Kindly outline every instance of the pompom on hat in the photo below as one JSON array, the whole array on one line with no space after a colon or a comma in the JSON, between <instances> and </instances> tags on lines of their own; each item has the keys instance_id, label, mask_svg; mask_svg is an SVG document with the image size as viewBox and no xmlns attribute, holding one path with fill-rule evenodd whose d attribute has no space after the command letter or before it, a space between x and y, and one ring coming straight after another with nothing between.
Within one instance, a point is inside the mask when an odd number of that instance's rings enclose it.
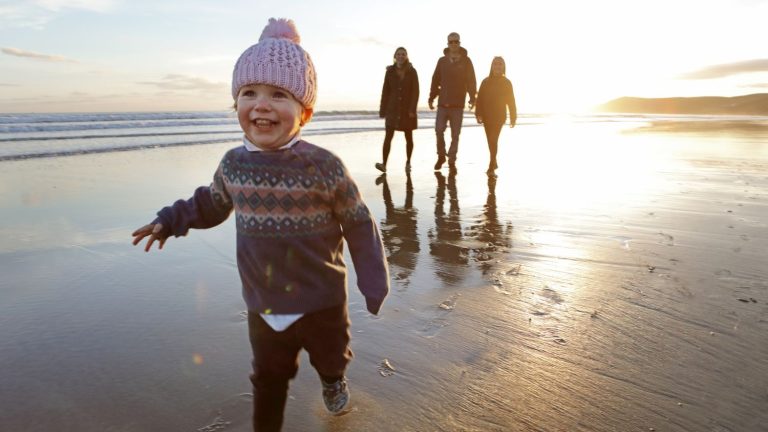
<instances>
[{"instance_id":1,"label":"pompom on hat","mask_svg":"<svg viewBox=\"0 0 768 432\"><path fill-rule=\"evenodd\" d=\"M309 54L300 47L300 37L292 20L281 18L271 18L262 33L258 43L245 50L239 58L234 67L232 83L232 96L235 101L242 86L256 84L266 84L284 89L294 96L305 108L312 109L315 103L317 95L317 84L315 68Z\"/></svg>"}]
</instances>

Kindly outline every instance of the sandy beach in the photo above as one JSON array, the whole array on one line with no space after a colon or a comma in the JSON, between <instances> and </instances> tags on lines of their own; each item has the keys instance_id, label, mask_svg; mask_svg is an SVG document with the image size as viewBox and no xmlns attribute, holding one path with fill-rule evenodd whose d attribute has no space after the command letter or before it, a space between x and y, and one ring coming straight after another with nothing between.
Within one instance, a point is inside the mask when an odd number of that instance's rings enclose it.
<instances>
[{"instance_id":1,"label":"sandy beach","mask_svg":"<svg viewBox=\"0 0 768 432\"><path fill-rule=\"evenodd\" d=\"M325 414L318 380L306 357L291 387L284 431L765 431L768 424L768 123L727 121L727 128L673 122L659 127L621 122L576 122L557 118L502 131L497 178L485 176L488 154L482 127L463 128L457 174L434 173L434 133L425 120L414 134L416 147L410 179L405 172L403 134L396 134L386 177L372 167L380 157L383 131L307 137L342 156L381 227L390 262L393 289L379 317L366 312L351 265L349 283L354 359L348 373L353 411L337 418ZM0 431L250 431L250 348L235 259L234 217L218 228L170 240L163 251L146 253L130 244L132 230L151 220L156 211L207 183L229 143L0 162L0 203L3 221L0 248Z\"/></svg>"}]
</instances>

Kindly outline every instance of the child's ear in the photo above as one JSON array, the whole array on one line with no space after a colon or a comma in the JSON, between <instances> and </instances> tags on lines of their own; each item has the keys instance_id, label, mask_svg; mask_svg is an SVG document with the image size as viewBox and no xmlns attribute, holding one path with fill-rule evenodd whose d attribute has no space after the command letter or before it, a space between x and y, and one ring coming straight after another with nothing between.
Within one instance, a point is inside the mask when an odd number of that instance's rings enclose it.
<instances>
[{"instance_id":1,"label":"child's ear","mask_svg":"<svg viewBox=\"0 0 768 432\"><path fill-rule=\"evenodd\" d=\"M303 126L307 124L311 119L313 115L313 109L311 108L303 108L301 116L301 126Z\"/></svg>"}]
</instances>

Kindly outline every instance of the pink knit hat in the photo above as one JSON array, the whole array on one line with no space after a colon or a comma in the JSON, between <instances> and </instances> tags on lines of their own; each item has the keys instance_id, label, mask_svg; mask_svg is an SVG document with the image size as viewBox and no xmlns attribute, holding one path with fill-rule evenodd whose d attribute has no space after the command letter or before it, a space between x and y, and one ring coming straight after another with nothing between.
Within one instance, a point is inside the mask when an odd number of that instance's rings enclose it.
<instances>
[{"instance_id":1,"label":"pink knit hat","mask_svg":"<svg viewBox=\"0 0 768 432\"><path fill-rule=\"evenodd\" d=\"M268 25L264 28L258 43L243 51L234 68L232 83L232 97L236 100L241 87L253 84L266 84L281 88L289 92L306 108L313 108L317 96L317 83L314 65L308 53L300 47L300 37L292 20L282 18L278 19L270 18Z\"/></svg>"}]
</instances>

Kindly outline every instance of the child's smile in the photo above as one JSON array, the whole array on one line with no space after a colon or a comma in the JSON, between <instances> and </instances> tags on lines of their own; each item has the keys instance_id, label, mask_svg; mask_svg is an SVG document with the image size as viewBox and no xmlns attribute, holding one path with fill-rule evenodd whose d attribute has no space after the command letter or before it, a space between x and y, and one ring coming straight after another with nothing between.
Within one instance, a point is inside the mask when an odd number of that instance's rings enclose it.
<instances>
[{"instance_id":1,"label":"child's smile","mask_svg":"<svg viewBox=\"0 0 768 432\"><path fill-rule=\"evenodd\" d=\"M312 110L305 109L288 91L270 85L256 84L242 87L239 92L237 102L238 119L241 127L249 141L263 150L275 150L288 143L299 131L302 125L308 121L312 114Z\"/></svg>"}]
</instances>

